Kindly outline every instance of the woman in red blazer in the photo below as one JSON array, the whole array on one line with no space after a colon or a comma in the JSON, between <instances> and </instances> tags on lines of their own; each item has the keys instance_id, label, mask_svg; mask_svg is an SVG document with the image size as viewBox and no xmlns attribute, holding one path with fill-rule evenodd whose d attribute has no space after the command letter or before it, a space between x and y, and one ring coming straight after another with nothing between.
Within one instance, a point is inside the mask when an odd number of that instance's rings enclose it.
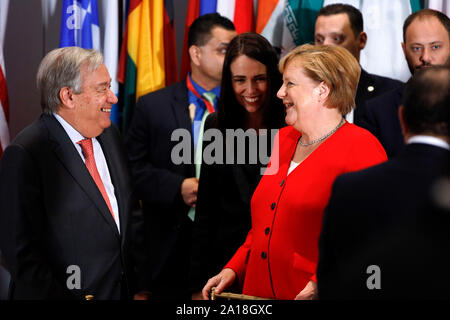
<instances>
[{"instance_id":1,"label":"woman in red blazer","mask_svg":"<svg viewBox=\"0 0 450 320\"><path fill-rule=\"evenodd\" d=\"M216 287L215 292L219 293L236 281L243 286L243 294L275 299L313 299L317 298L316 269L318 258L318 242L324 209L330 196L332 184L337 176L346 172L359 170L387 160L384 149L375 137L367 131L347 122L344 117L354 107L354 98L361 70L356 59L346 50L337 46L315 46L307 44L296 48L280 61L280 70L283 74L283 84L278 93L286 108L286 122L289 126L280 130L276 140L270 163L251 200L252 227L244 243L220 273L209 280L203 289L203 296L206 300L211 288Z\"/></svg>"}]
</instances>

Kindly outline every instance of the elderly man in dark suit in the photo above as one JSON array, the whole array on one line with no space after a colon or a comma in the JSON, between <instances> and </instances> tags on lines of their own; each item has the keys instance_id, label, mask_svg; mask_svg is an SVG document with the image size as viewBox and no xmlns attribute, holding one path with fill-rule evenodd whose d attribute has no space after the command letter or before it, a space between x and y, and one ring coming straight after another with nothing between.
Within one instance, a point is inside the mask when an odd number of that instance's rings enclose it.
<instances>
[{"instance_id":1,"label":"elderly man in dark suit","mask_svg":"<svg viewBox=\"0 0 450 320\"><path fill-rule=\"evenodd\" d=\"M5 263L12 277L9 295L13 299L128 299L135 293L150 290L146 279L146 260L139 229L142 224L142 216L137 202L133 200L131 179L127 169L127 161L118 130L109 121L111 105L117 102L117 98L110 89L110 76L104 64L101 53L76 47L69 47L54 50L47 54L39 67L37 79L43 113L35 122L21 132L6 149L0 164L0 244Z\"/></svg>"},{"instance_id":2,"label":"elderly man in dark suit","mask_svg":"<svg viewBox=\"0 0 450 320\"><path fill-rule=\"evenodd\" d=\"M152 298L160 300L189 298L188 283L188 275L190 260L191 233L198 187L199 167L194 165L194 154L196 149L201 150L201 128L207 115L213 111L219 95L223 61L228 44L236 34L233 22L217 14L207 14L196 19L190 27L188 35L188 47L190 59L191 71L185 79L165 88L141 97L137 104L126 142L133 175L136 181L138 193L143 205L146 234L152 259ZM174 147L180 144L186 146L184 150L187 161L172 158Z\"/></svg>"},{"instance_id":3,"label":"elderly man in dark suit","mask_svg":"<svg viewBox=\"0 0 450 320\"><path fill-rule=\"evenodd\" d=\"M450 68L443 66L418 70L407 83L399 115L406 143L404 151L394 158L382 164L357 172L342 175L335 180L330 200L325 212L319 246L320 252L317 272L319 295L321 299L450 298L450 213L447 208L436 205L436 182L440 180L448 167L449 153Z\"/></svg>"},{"instance_id":4,"label":"elderly man in dark suit","mask_svg":"<svg viewBox=\"0 0 450 320\"><path fill-rule=\"evenodd\" d=\"M429 9L423 9L412 14L405 20L403 28L403 41L402 46L411 74L422 68L437 65L443 65L450 66L450 19L443 13ZM405 146L398 115L398 110L402 100L403 91L403 87L398 87L367 102L363 107L364 111L361 126L369 130L377 137L384 147L389 158L393 157L401 152Z\"/></svg>"},{"instance_id":5,"label":"elderly man in dark suit","mask_svg":"<svg viewBox=\"0 0 450 320\"><path fill-rule=\"evenodd\" d=\"M367 35L363 30L363 18L361 12L353 6L345 4L331 4L322 8L319 12L315 25L315 44L339 45L350 51L359 62L360 58L360 53L365 47L367 40ZM355 99L355 109L345 117L347 120L359 126L364 116L362 107L366 101L382 94L395 88L403 88L403 83L397 80L369 73L362 68Z\"/></svg>"}]
</instances>

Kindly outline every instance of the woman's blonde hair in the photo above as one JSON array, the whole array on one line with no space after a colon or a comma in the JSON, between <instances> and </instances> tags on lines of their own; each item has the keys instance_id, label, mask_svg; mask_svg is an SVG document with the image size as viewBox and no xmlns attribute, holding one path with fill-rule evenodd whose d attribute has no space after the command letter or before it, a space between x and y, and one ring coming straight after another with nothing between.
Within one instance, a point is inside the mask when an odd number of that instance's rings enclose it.
<instances>
[{"instance_id":1,"label":"woman's blonde hair","mask_svg":"<svg viewBox=\"0 0 450 320\"><path fill-rule=\"evenodd\" d=\"M295 61L299 61L306 75L313 80L319 83L323 81L330 89L330 93L325 104L329 107L335 107L344 115L348 114L356 104L354 99L356 92L361 71L359 64L355 57L348 51L344 48L337 46L304 44L296 48L290 52L280 61L279 66L280 72L283 73L289 63Z\"/></svg>"}]
</instances>

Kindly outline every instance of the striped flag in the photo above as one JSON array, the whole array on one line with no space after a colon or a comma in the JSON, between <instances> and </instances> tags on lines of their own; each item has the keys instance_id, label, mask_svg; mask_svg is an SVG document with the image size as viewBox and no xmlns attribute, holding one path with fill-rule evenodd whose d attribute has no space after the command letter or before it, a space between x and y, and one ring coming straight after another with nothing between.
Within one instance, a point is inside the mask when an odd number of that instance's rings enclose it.
<instances>
[{"instance_id":1,"label":"striped flag","mask_svg":"<svg viewBox=\"0 0 450 320\"><path fill-rule=\"evenodd\" d=\"M280 49L282 46L282 42L284 19L284 11L286 4L286 0L268 0L259 2L258 8L257 23L256 31L262 35L276 48Z\"/></svg>"},{"instance_id":2,"label":"striped flag","mask_svg":"<svg viewBox=\"0 0 450 320\"><path fill-rule=\"evenodd\" d=\"M76 46L88 49L93 49L100 50L100 28L98 18L97 0L64 0L62 8L60 43L60 47Z\"/></svg>"},{"instance_id":3,"label":"striped flag","mask_svg":"<svg viewBox=\"0 0 450 320\"><path fill-rule=\"evenodd\" d=\"M4 38L6 26L8 11L9 4L9 0L4 0L0 2L0 158L2 157L3 151L9 143L9 125L8 127L9 119L9 103L5 73L5 67L3 54L3 50Z\"/></svg>"},{"instance_id":4,"label":"striped flag","mask_svg":"<svg viewBox=\"0 0 450 320\"><path fill-rule=\"evenodd\" d=\"M323 0L268 0L259 2L256 31L268 39L274 47L278 49L282 57L297 46L306 43L314 41L314 27L318 12L322 6Z\"/></svg>"},{"instance_id":5,"label":"striped flag","mask_svg":"<svg viewBox=\"0 0 450 320\"><path fill-rule=\"evenodd\" d=\"M125 85L124 90L122 117L122 132L126 132L130 122L135 104L138 98L148 93L164 87L165 83L164 40L164 4L163 0L131 0L129 6L127 24L124 37L120 59L119 66L118 80Z\"/></svg>"}]
</instances>

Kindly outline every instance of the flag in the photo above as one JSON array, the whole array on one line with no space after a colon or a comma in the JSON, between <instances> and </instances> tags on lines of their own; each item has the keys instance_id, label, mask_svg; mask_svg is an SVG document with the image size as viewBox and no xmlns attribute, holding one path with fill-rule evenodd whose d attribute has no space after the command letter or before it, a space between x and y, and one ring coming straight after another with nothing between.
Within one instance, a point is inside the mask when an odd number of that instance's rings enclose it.
<instances>
[{"instance_id":1,"label":"flag","mask_svg":"<svg viewBox=\"0 0 450 320\"><path fill-rule=\"evenodd\" d=\"M236 2L235 1L225 0L217 0L217 5L216 10L223 16L227 18L232 21L234 20L235 16L235 6Z\"/></svg>"},{"instance_id":2,"label":"flag","mask_svg":"<svg viewBox=\"0 0 450 320\"><path fill-rule=\"evenodd\" d=\"M314 42L314 27L318 12L322 6L323 0L268 0L259 2L258 10L256 31L268 39L271 43L283 56L297 46L306 43Z\"/></svg>"},{"instance_id":3,"label":"flag","mask_svg":"<svg viewBox=\"0 0 450 320\"><path fill-rule=\"evenodd\" d=\"M102 19L104 24L103 29L103 34L101 47L103 48L104 62L110 74L111 80L111 89L116 96L118 96L119 90L118 82L116 77L118 69L119 53L119 0L101 0L101 9ZM119 126L119 107L117 103L112 106L110 120L117 126Z\"/></svg>"},{"instance_id":4,"label":"flag","mask_svg":"<svg viewBox=\"0 0 450 320\"><path fill-rule=\"evenodd\" d=\"M322 7L323 1L319 0L287 0L284 11L284 19L282 37L281 55L283 56L297 46L306 43L314 43L315 22L317 18L318 12Z\"/></svg>"},{"instance_id":5,"label":"flag","mask_svg":"<svg viewBox=\"0 0 450 320\"><path fill-rule=\"evenodd\" d=\"M9 0L4 0L0 2L0 159L2 155L4 150L9 143L9 102L7 90L5 67L3 53L3 48L6 25L8 13L9 4Z\"/></svg>"},{"instance_id":6,"label":"flag","mask_svg":"<svg viewBox=\"0 0 450 320\"><path fill-rule=\"evenodd\" d=\"M190 63L187 44L188 38L188 31L193 21L204 14L213 13L217 13L227 18L234 23L237 33L255 31L255 21L254 0L189 0L185 26L184 42L182 54L182 57L179 80L184 79L190 70ZM238 7L238 11L234 9Z\"/></svg>"},{"instance_id":7,"label":"flag","mask_svg":"<svg viewBox=\"0 0 450 320\"><path fill-rule=\"evenodd\" d=\"M177 81L177 63L176 44L174 22L174 11L173 0L164 0L164 51L165 73L165 85L167 86L172 84Z\"/></svg>"},{"instance_id":8,"label":"flag","mask_svg":"<svg viewBox=\"0 0 450 320\"><path fill-rule=\"evenodd\" d=\"M428 0L425 7L428 8L438 11L439 11L447 15L448 17L450 14L450 1L448 0Z\"/></svg>"},{"instance_id":9,"label":"flag","mask_svg":"<svg viewBox=\"0 0 450 320\"><path fill-rule=\"evenodd\" d=\"M188 32L191 25L198 16L199 18L200 8L200 0L189 0L185 24L184 41L183 45L182 58L180 72L180 80L184 79L190 70L190 61L188 53Z\"/></svg>"},{"instance_id":10,"label":"flag","mask_svg":"<svg viewBox=\"0 0 450 320\"><path fill-rule=\"evenodd\" d=\"M165 83L164 40L164 5L163 0L131 0L129 6L127 24L124 37L119 65L118 81L124 84L124 91L122 117L122 131L126 133L132 116L134 107L138 98L148 93L164 87Z\"/></svg>"},{"instance_id":11,"label":"flag","mask_svg":"<svg viewBox=\"0 0 450 320\"><path fill-rule=\"evenodd\" d=\"M200 5L199 16L201 16L205 14L214 13L216 12L217 5L217 1L215 0L200 0Z\"/></svg>"},{"instance_id":12,"label":"flag","mask_svg":"<svg viewBox=\"0 0 450 320\"><path fill-rule=\"evenodd\" d=\"M396 79L403 81L407 81L411 76L401 45L403 41L403 24L405 20L412 12L412 7L410 1L398 0L381 0L376 2L364 1L360 9L364 18L364 29L367 34L368 41L365 48L361 51L360 62L361 66L368 72Z\"/></svg>"},{"instance_id":13,"label":"flag","mask_svg":"<svg viewBox=\"0 0 450 320\"><path fill-rule=\"evenodd\" d=\"M254 17L253 0L235 0L235 7L239 8L239 10L235 11L233 20L236 30L238 34L255 30L254 21Z\"/></svg>"},{"instance_id":14,"label":"flag","mask_svg":"<svg viewBox=\"0 0 450 320\"><path fill-rule=\"evenodd\" d=\"M93 49L100 50L100 28L98 18L97 0L63 0L60 39L60 47L76 46L88 49Z\"/></svg>"},{"instance_id":15,"label":"flag","mask_svg":"<svg viewBox=\"0 0 450 320\"><path fill-rule=\"evenodd\" d=\"M284 19L284 11L286 3L286 0L267 0L259 2L258 8L256 32L259 33L263 36L276 48L280 49L282 45L282 39Z\"/></svg>"},{"instance_id":16,"label":"flag","mask_svg":"<svg viewBox=\"0 0 450 320\"><path fill-rule=\"evenodd\" d=\"M360 59L360 63L363 68L370 73L401 80L402 81L407 81L411 75L401 47L401 42L403 42L403 24L406 18L412 13L423 8L422 0L383 0L375 1L353 0L341 0L335 1L329 0L325 0L323 6L335 3L342 3L349 4L360 10L363 16L364 24L364 30L367 34L368 39L365 47L361 52Z\"/></svg>"}]
</instances>

